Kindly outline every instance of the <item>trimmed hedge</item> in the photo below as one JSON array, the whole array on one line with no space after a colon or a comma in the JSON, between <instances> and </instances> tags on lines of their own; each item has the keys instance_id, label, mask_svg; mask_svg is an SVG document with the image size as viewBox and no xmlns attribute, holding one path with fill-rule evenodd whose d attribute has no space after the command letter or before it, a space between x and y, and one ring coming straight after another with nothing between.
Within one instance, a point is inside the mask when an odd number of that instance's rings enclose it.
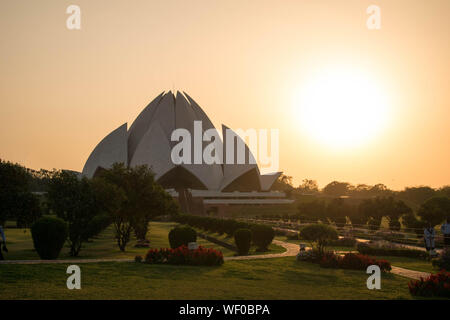
<instances>
[{"instance_id":1,"label":"trimmed hedge","mask_svg":"<svg viewBox=\"0 0 450 320\"><path fill-rule=\"evenodd\" d=\"M61 250L68 236L68 228L66 222L59 218L47 216L39 219L31 226L31 231L34 247L36 251L41 259L49 260L58 258Z\"/></svg>"},{"instance_id":2,"label":"trimmed hedge","mask_svg":"<svg viewBox=\"0 0 450 320\"><path fill-rule=\"evenodd\" d=\"M251 245L252 238L252 234L251 230L247 229L238 229L234 234L235 241L239 256L240 255L247 255L250 249Z\"/></svg>"},{"instance_id":3,"label":"trimmed hedge","mask_svg":"<svg viewBox=\"0 0 450 320\"><path fill-rule=\"evenodd\" d=\"M204 230L221 234L226 234L231 237L233 237L236 231L240 229L250 229L253 233L253 239L252 237L253 244L257 245L259 250L267 250L268 245L271 243L274 237L275 233L273 228L269 226L260 224L253 224L232 219L228 219L181 214L174 217L174 221ZM253 229L256 225L256 236Z\"/></svg>"},{"instance_id":4,"label":"trimmed hedge","mask_svg":"<svg viewBox=\"0 0 450 320\"><path fill-rule=\"evenodd\" d=\"M252 235L252 240L253 244L257 246L257 250L260 251L267 251L269 246L273 239L275 235L275 233L272 227L265 225L253 225L251 229Z\"/></svg>"},{"instance_id":5,"label":"trimmed hedge","mask_svg":"<svg viewBox=\"0 0 450 320\"><path fill-rule=\"evenodd\" d=\"M400 248L382 247L372 246L368 244L359 242L357 246L357 249L359 253L367 255L384 256L390 256L407 257L414 258L427 259L428 255L425 251L413 249L398 247Z\"/></svg>"},{"instance_id":6,"label":"trimmed hedge","mask_svg":"<svg viewBox=\"0 0 450 320\"><path fill-rule=\"evenodd\" d=\"M169 241L171 248L177 248L184 245L187 246L189 242L196 242L197 236L197 234L195 230L188 226L178 226L180 227L176 227L170 231L168 237L169 237Z\"/></svg>"}]
</instances>

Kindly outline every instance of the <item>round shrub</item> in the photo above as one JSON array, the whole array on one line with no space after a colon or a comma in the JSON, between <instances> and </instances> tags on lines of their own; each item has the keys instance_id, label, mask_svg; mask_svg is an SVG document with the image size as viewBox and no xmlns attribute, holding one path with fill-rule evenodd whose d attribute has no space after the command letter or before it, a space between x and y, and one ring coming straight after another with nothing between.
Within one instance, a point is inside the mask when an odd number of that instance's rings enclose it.
<instances>
[{"instance_id":1,"label":"round shrub","mask_svg":"<svg viewBox=\"0 0 450 320\"><path fill-rule=\"evenodd\" d=\"M31 231L34 247L41 259L55 259L58 257L61 250L68 235L68 231L67 224L61 219L53 217L43 217L36 221L31 227Z\"/></svg>"},{"instance_id":2,"label":"round shrub","mask_svg":"<svg viewBox=\"0 0 450 320\"><path fill-rule=\"evenodd\" d=\"M180 227L176 227L170 231L168 237L169 237L169 241L171 248L177 248L183 245L187 246L189 242L196 242L197 236L197 234L195 230L188 226L178 226Z\"/></svg>"},{"instance_id":3,"label":"round shrub","mask_svg":"<svg viewBox=\"0 0 450 320\"><path fill-rule=\"evenodd\" d=\"M433 259L432 264L440 269L450 270L450 248L445 248L442 252L441 256L439 258L435 259Z\"/></svg>"},{"instance_id":4,"label":"round shrub","mask_svg":"<svg viewBox=\"0 0 450 320\"><path fill-rule=\"evenodd\" d=\"M338 239L338 234L336 230L332 227L328 225L322 224L312 224L308 225L301 229L300 233L301 239L308 240L316 242L319 252L323 252L324 247L331 241Z\"/></svg>"},{"instance_id":5,"label":"round shrub","mask_svg":"<svg viewBox=\"0 0 450 320\"><path fill-rule=\"evenodd\" d=\"M275 235L274 229L272 227L265 225L254 225L251 230L252 234L252 238L253 244L257 245L257 250L260 251L267 251L268 246L269 246L273 239Z\"/></svg>"},{"instance_id":6,"label":"round shrub","mask_svg":"<svg viewBox=\"0 0 450 320\"><path fill-rule=\"evenodd\" d=\"M234 234L235 243L238 250L238 254L241 255L247 255L251 246L252 234L251 230L247 229L238 229Z\"/></svg>"}]
</instances>

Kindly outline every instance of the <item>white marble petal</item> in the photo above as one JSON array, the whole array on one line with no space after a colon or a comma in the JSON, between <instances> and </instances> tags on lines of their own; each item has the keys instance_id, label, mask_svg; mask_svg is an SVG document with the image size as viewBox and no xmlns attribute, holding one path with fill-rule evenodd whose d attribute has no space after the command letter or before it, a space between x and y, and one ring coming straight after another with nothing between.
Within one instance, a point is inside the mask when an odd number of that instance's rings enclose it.
<instances>
[{"instance_id":1,"label":"white marble petal","mask_svg":"<svg viewBox=\"0 0 450 320\"><path fill-rule=\"evenodd\" d=\"M102 140L94 149L87 160L82 171L83 176L86 176L90 178L94 175L98 167L101 167L107 169L117 162L127 164L128 160L127 153L127 122L113 131Z\"/></svg>"}]
</instances>

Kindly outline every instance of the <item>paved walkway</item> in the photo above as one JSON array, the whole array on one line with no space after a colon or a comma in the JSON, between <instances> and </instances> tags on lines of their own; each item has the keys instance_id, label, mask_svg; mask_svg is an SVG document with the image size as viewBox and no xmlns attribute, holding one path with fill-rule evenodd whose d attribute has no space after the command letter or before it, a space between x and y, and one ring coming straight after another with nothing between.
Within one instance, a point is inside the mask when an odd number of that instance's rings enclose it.
<instances>
[{"instance_id":1,"label":"paved walkway","mask_svg":"<svg viewBox=\"0 0 450 320\"><path fill-rule=\"evenodd\" d=\"M134 262L134 259L69 259L67 260L8 260L0 261L0 265L5 264L23 264L27 265L36 264L77 264L88 263L111 262ZM244 256L238 256L224 257L224 261L243 260L247 260L264 259L284 257L291 257L296 256L299 250L299 246L296 244L286 242L278 240L273 240L273 243L283 247L287 250L282 253L268 254ZM429 276L429 273L423 272L392 266L391 273L401 276L417 280L422 277L425 278ZM338 254L343 254L348 252L338 252Z\"/></svg>"},{"instance_id":2,"label":"paved walkway","mask_svg":"<svg viewBox=\"0 0 450 320\"><path fill-rule=\"evenodd\" d=\"M401 276L413 279L418 280L422 277L422 278L426 278L431 275L429 274L431 273L417 271L403 268L394 266L392 266L391 273Z\"/></svg>"},{"instance_id":3,"label":"paved walkway","mask_svg":"<svg viewBox=\"0 0 450 320\"><path fill-rule=\"evenodd\" d=\"M299 246L296 244L294 244L282 241L277 240L273 240L273 243L281 246L285 248L287 250L286 251L282 253L268 254L261 255L239 256L225 257L224 259L225 261L240 260L246 260L263 259L274 258L283 257L296 256L299 250Z\"/></svg>"}]
</instances>

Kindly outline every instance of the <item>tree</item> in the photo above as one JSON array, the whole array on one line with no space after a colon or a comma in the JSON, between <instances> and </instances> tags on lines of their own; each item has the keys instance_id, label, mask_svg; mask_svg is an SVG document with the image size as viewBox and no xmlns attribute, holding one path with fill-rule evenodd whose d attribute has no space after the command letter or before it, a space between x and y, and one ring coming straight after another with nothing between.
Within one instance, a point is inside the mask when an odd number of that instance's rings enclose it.
<instances>
[{"instance_id":1,"label":"tree","mask_svg":"<svg viewBox=\"0 0 450 320\"><path fill-rule=\"evenodd\" d=\"M6 220L9 219L14 218L17 214L20 194L26 192L28 187L28 176L25 168L17 164L0 160L0 225L3 225Z\"/></svg>"},{"instance_id":2,"label":"tree","mask_svg":"<svg viewBox=\"0 0 450 320\"><path fill-rule=\"evenodd\" d=\"M403 215L407 214L412 213L412 209L408 206L401 200L396 200L392 197L387 197L389 198L385 198L383 206L384 214L388 218L389 222L389 228L392 230L399 231L401 228L401 224L399 220Z\"/></svg>"},{"instance_id":3,"label":"tree","mask_svg":"<svg viewBox=\"0 0 450 320\"><path fill-rule=\"evenodd\" d=\"M102 213L100 205L96 200L96 196L93 189L91 181L86 178L78 179L76 175L72 172L66 171L56 171L50 181L48 187L48 192L47 196L49 209L60 218L67 222L68 226L68 240L70 248L70 256L78 256L83 243L95 235L91 230L99 230L96 228L92 228L92 224L97 222L95 219L96 216Z\"/></svg>"},{"instance_id":4,"label":"tree","mask_svg":"<svg viewBox=\"0 0 450 320\"><path fill-rule=\"evenodd\" d=\"M409 187L405 188L405 190L398 193L398 197L407 201L410 201L418 205L420 205L427 200L435 196L437 191L430 187L426 186L421 186L419 187Z\"/></svg>"},{"instance_id":5,"label":"tree","mask_svg":"<svg viewBox=\"0 0 450 320\"><path fill-rule=\"evenodd\" d=\"M352 206L352 207L348 215L349 218L353 227L362 227L366 226L368 220L368 216L362 213L357 206Z\"/></svg>"},{"instance_id":6,"label":"tree","mask_svg":"<svg viewBox=\"0 0 450 320\"><path fill-rule=\"evenodd\" d=\"M446 219L450 217L450 198L446 197L434 197L424 202L419 209L418 215L423 221L432 226L435 226L441 223Z\"/></svg>"},{"instance_id":7,"label":"tree","mask_svg":"<svg viewBox=\"0 0 450 320\"><path fill-rule=\"evenodd\" d=\"M297 189L298 189L299 192L303 194L311 194L318 193L318 186L317 181L308 179L303 179L302 182Z\"/></svg>"},{"instance_id":8,"label":"tree","mask_svg":"<svg viewBox=\"0 0 450 320\"><path fill-rule=\"evenodd\" d=\"M125 251L126 246L130 239L132 231L134 231L138 240L144 240L148 231L148 226L149 222L152 218L160 215L176 213L177 208L172 199L164 190L160 185L155 182L153 173L146 165L129 168L120 163L116 163L109 170L103 170L99 173L97 178L114 187L113 193L120 194L119 198L121 201L109 208L113 223L115 227L117 243L121 251Z\"/></svg>"},{"instance_id":9,"label":"tree","mask_svg":"<svg viewBox=\"0 0 450 320\"><path fill-rule=\"evenodd\" d=\"M350 211L351 210L350 206L346 203L344 199L340 198L336 198L331 200L328 204L327 209L327 216L330 220L335 222L337 226L338 225L341 226L346 224L346 217Z\"/></svg>"},{"instance_id":10,"label":"tree","mask_svg":"<svg viewBox=\"0 0 450 320\"><path fill-rule=\"evenodd\" d=\"M302 239L314 241L316 243L319 253L323 254L325 246L329 244L330 241L338 239L338 234L336 230L332 227L328 225L322 224L312 224L304 227L300 230L300 235Z\"/></svg>"},{"instance_id":11,"label":"tree","mask_svg":"<svg viewBox=\"0 0 450 320\"><path fill-rule=\"evenodd\" d=\"M167 215L172 215L177 213L177 208L173 199L162 187L154 181L152 176L152 183L151 181L152 188L147 189L147 194L141 194L142 197L146 199L147 204L141 204L145 207L139 211L139 216L134 220L133 224L133 228L135 232L136 238L141 241L146 240L146 236L148 232L149 224L150 220L156 216Z\"/></svg>"},{"instance_id":12,"label":"tree","mask_svg":"<svg viewBox=\"0 0 450 320\"><path fill-rule=\"evenodd\" d=\"M439 189L438 192L440 196L445 196L450 198L450 185L446 185L448 186L444 186Z\"/></svg>"},{"instance_id":13,"label":"tree","mask_svg":"<svg viewBox=\"0 0 450 320\"><path fill-rule=\"evenodd\" d=\"M291 192L294 188L292 184L292 176L289 176L282 174L278 178L274 183L271 188L271 190L275 190L287 192Z\"/></svg>"},{"instance_id":14,"label":"tree","mask_svg":"<svg viewBox=\"0 0 450 320\"><path fill-rule=\"evenodd\" d=\"M350 183L344 182L333 181L324 187L322 191L325 195L336 197L338 197L348 195L349 191L352 189L352 185Z\"/></svg>"},{"instance_id":15,"label":"tree","mask_svg":"<svg viewBox=\"0 0 450 320\"><path fill-rule=\"evenodd\" d=\"M375 230L379 228L381 223L382 217L383 217L382 206L380 198L377 198L373 199L364 199L360 204L358 208L359 213L364 216L367 217L368 223L370 229Z\"/></svg>"},{"instance_id":16,"label":"tree","mask_svg":"<svg viewBox=\"0 0 450 320\"><path fill-rule=\"evenodd\" d=\"M42 216L42 211L39 198L35 195L29 192L25 192L18 195L18 210L15 217L16 219L16 226L19 228L28 228Z\"/></svg>"},{"instance_id":17,"label":"tree","mask_svg":"<svg viewBox=\"0 0 450 320\"><path fill-rule=\"evenodd\" d=\"M423 235L423 229L425 226L425 222L424 222L420 220L415 216L413 212L411 212L402 216L402 221L405 226L409 229L408 231L416 233L417 237L422 237Z\"/></svg>"},{"instance_id":18,"label":"tree","mask_svg":"<svg viewBox=\"0 0 450 320\"><path fill-rule=\"evenodd\" d=\"M316 199L315 200L307 202L303 202L299 203L298 207L299 215L301 222L316 222L319 220L325 220L326 214L326 205L325 201Z\"/></svg>"}]
</instances>

